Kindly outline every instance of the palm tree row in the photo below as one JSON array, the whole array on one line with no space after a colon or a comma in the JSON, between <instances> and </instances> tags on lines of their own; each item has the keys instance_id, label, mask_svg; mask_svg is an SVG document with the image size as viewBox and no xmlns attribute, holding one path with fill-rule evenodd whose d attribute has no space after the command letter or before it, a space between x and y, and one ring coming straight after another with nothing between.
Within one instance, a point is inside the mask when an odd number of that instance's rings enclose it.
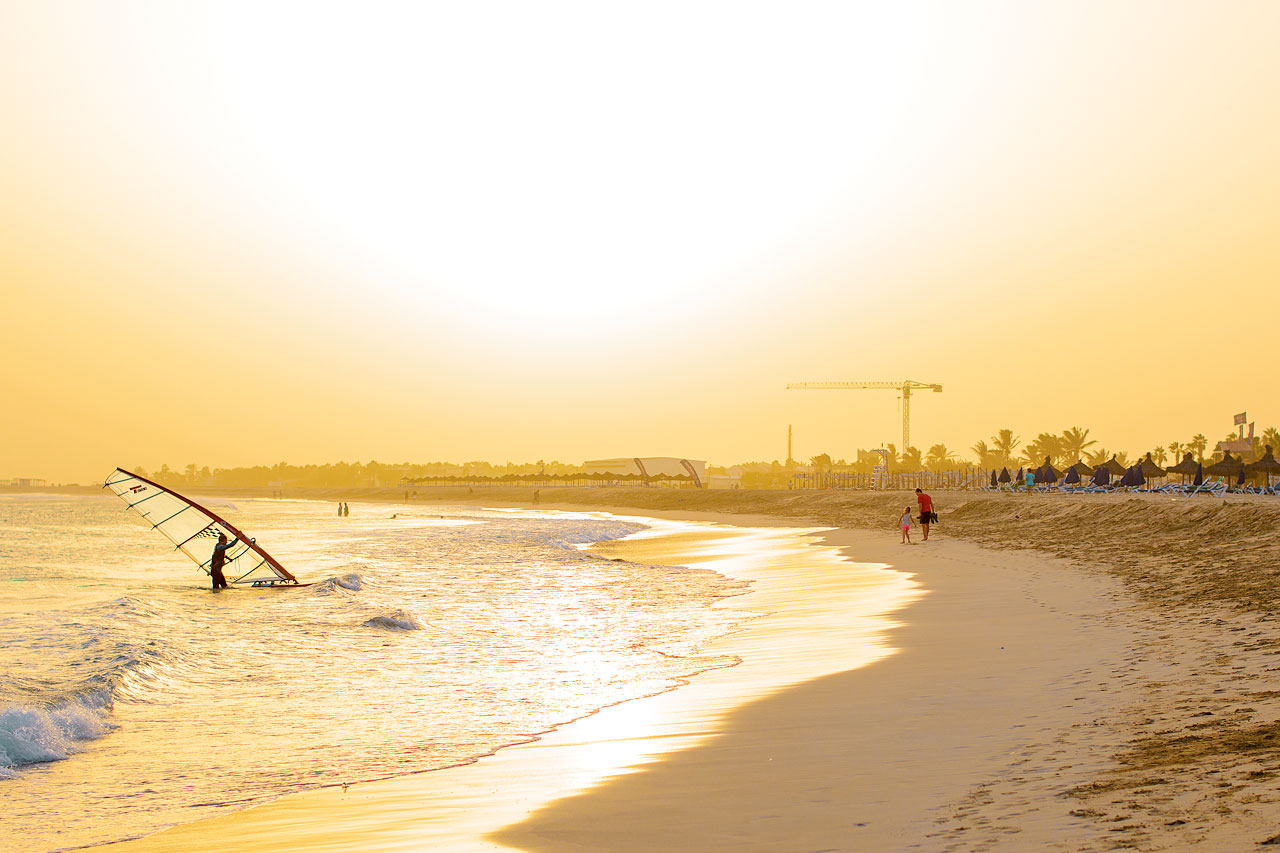
<instances>
[{"instance_id":1,"label":"palm tree row","mask_svg":"<svg viewBox=\"0 0 1280 853\"><path fill-rule=\"evenodd\" d=\"M1108 449L1089 437L1090 429L1073 426L1058 433L1042 432L1026 443L1010 429L1000 429L988 440L980 440L971 446L972 457L980 468L991 469L1014 465L1039 466L1047 459L1056 467L1061 469L1081 460L1095 467L1114 457L1122 466L1131 463L1126 451ZM1213 458L1207 437L1203 433L1192 436L1187 442L1175 441L1138 454L1132 461L1136 462L1149 453L1156 464L1163 466L1180 462L1188 452L1200 463ZM922 466L929 470L944 470L966 463L941 444L930 447ZM1252 456L1260 457L1267 445L1280 452L1280 430L1269 426L1253 441ZM894 453L889 460L901 469L919 458L919 451L910 447L900 458ZM1233 433L1226 440L1238 440Z\"/></svg>"}]
</instances>

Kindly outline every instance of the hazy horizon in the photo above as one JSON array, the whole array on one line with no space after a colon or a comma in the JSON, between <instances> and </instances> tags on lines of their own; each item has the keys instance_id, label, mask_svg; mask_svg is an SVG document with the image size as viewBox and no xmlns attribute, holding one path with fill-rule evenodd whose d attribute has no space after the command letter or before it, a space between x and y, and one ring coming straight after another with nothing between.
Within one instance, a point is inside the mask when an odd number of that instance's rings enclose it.
<instances>
[{"instance_id":1,"label":"hazy horizon","mask_svg":"<svg viewBox=\"0 0 1280 853\"><path fill-rule=\"evenodd\" d=\"M785 458L788 423L798 459L902 442L896 395L889 391L785 391L789 381L914 379L946 388L912 396L912 445L945 444L957 453L1007 427L1023 438L1080 425L1102 444L1134 454L1200 433L1217 442L1242 410L1262 428L1279 425L1270 316L1280 253L1279 169L1280 5L1266 3L901 4L648 4L630 9L589 4L121 4L0 2L0 103L12 119L0 141L0 272L6 310L0 394L9 413L0 446L0 476L94 483L117 465L226 467L370 460L569 460L656 454L731 463Z\"/></svg>"}]
</instances>

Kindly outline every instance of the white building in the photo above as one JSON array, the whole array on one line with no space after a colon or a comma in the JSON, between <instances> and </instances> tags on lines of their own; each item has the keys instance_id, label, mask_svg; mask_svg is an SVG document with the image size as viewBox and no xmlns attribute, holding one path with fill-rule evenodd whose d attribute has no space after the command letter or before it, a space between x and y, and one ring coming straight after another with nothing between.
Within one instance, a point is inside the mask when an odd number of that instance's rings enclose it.
<instances>
[{"instance_id":1,"label":"white building","mask_svg":"<svg viewBox=\"0 0 1280 853\"><path fill-rule=\"evenodd\" d=\"M706 461L669 457L639 457L623 458L616 458L587 461L583 463L587 474L624 476L629 475L638 475L646 481L650 478L680 476L691 477L696 485L701 488L707 483L706 472Z\"/></svg>"}]
</instances>

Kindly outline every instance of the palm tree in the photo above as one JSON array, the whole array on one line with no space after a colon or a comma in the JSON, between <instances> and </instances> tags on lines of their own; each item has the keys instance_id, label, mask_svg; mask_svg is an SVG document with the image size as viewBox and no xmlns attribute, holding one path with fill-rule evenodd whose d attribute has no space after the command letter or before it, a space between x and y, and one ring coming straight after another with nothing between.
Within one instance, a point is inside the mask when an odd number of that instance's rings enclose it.
<instances>
[{"instance_id":1,"label":"palm tree","mask_svg":"<svg viewBox=\"0 0 1280 853\"><path fill-rule=\"evenodd\" d=\"M993 448L989 447L985 441L981 440L970 447L977 459L978 466L984 469L994 467L997 463L996 452Z\"/></svg>"},{"instance_id":2,"label":"palm tree","mask_svg":"<svg viewBox=\"0 0 1280 853\"><path fill-rule=\"evenodd\" d=\"M812 457L810 461L815 473L821 474L830 472L832 465L832 461L830 455L826 453L822 453Z\"/></svg>"},{"instance_id":3,"label":"palm tree","mask_svg":"<svg viewBox=\"0 0 1280 853\"><path fill-rule=\"evenodd\" d=\"M1069 464L1081 459L1088 448L1096 445L1096 441L1088 439L1090 430L1073 427L1064 431L1060 437L1063 462Z\"/></svg>"},{"instance_id":4,"label":"palm tree","mask_svg":"<svg viewBox=\"0 0 1280 853\"><path fill-rule=\"evenodd\" d=\"M1203 463L1204 459L1204 453L1207 448L1208 442L1206 436L1197 433L1187 445L1188 450L1196 454L1197 461Z\"/></svg>"},{"instance_id":5,"label":"palm tree","mask_svg":"<svg viewBox=\"0 0 1280 853\"><path fill-rule=\"evenodd\" d=\"M887 443L884 449L886 449L888 453L887 463L891 471L892 470L899 468L899 456L896 447L893 443Z\"/></svg>"},{"instance_id":6,"label":"palm tree","mask_svg":"<svg viewBox=\"0 0 1280 853\"><path fill-rule=\"evenodd\" d=\"M946 448L945 444L940 443L930 447L925 460L927 469L936 472L942 472L953 466L955 462L955 455Z\"/></svg>"},{"instance_id":7,"label":"palm tree","mask_svg":"<svg viewBox=\"0 0 1280 853\"><path fill-rule=\"evenodd\" d=\"M899 469L907 471L919 471L923 469L922 453L918 448L912 447L908 447L901 457Z\"/></svg>"},{"instance_id":8,"label":"palm tree","mask_svg":"<svg viewBox=\"0 0 1280 853\"><path fill-rule=\"evenodd\" d=\"M1157 445L1151 453L1153 459L1159 466L1164 467L1164 464L1167 458L1165 449L1163 446Z\"/></svg>"},{"instance_id":9,"label":"palm tree","mask_svg":"<svg viewBox=\"0 0 1280 853\"><path fill-rule=\"evenodd\" d=\"M1027 463L1038 467L1043 464L1045 457L1049 457L1051 462L1057 462L1062 455L1061 438L1051 433L1040 433L1034 441L1029 443L1024 449L1023 457Z\"/></svg>"},{"instance_id":10,"label":"palm tree","mask_svg":"<svg viewBox=\"0 0 1280 853\"><path fill-rule=\"evenodd\" d=\"M1095 451L1087 453L1085 461L1092 467L1096 467L1107 461L1111 455L1109 451L1104 447L1098 447Z\"/></svg>"},{"instance_id":11,"label":"palm tree","mask_svg":"<svg viewBox=\"0 0 1280 853\"><path fill-rule=\"evenodd\" d=\"M1180 461L1184 453L1188 451L1188 447L1180 442L1175 441L1170 443L1167 447L1171 455L1175 462L1175 464Z\"/></svg>"},{"instance_id":12,"label":"palm tree","mask_svg":"<svg viewBox=\"0 0 1280 853\"><path fill-rule=\"evenodd\" d=\"M1273 450L1280 451L1280 432L1274 427L1269 427L1262 432L1261 436L1263 444L1271 446Z\"/></svg>"},{"instance_id":13,"label":"palm tree","mask_svg":"<svg viewBox=\"0 0 1280 853\"><path fill-rule=\"evenodd\" d=\"M1002 465L1008 466L1013 458L1013 454L1020 443L1020 438L1015 436L1010 429L1001 429L992 439L995 450Z\"/></svg>"}]
</instances>

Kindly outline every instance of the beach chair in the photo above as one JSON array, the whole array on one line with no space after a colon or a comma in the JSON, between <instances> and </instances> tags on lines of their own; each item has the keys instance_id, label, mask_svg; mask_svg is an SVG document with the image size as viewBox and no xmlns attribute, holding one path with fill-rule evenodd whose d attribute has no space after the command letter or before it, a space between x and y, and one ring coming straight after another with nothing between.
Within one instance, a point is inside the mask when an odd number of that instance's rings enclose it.
<instances>
[{"instance_id":1,"label":"beach chair","mask_svg":"<svg viewBox=\"0 0 1280 853\"><path fill-rule=\"evenodd\" d=\"M1220 497L1226 493L1228 487L1223 477L1219 476L1205 481L1199 487L1193 486L1189 487L1186 494L1189 495L1207 494L1216 497Z\"/></svg>"}]
</instances>

